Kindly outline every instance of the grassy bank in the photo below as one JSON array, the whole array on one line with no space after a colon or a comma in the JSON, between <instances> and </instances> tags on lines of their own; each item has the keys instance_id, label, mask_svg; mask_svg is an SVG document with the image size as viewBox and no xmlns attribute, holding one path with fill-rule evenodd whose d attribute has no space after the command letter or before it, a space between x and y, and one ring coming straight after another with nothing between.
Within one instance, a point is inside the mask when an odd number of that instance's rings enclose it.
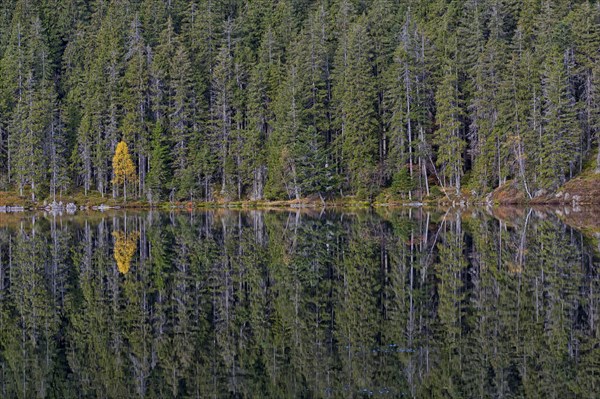
<instances>
[{"instance_id":1,"label":"grassy bank","mask_svg":"<svg viewBox=\"0 0 600 399\"><path fill-rule=\"evenodd\" d=\"M339 198L322 201L318 199L306 198L298 200L280 200L270 201L266 200L214 201L186 201L151 203L140 200L129 200L125 202L119 198L115 199L93 195L86 196L78 195L65 195L55 200L64 204L74 203L79 209L117 208L126 209L202 209L221 208L244 209L293 208L340 208L419 207L424 206L445 207L479 205L483 206L522 205L600 205L600 174L598 177L580 178L572 180L556 192L550 193L529 200L518 189L511 187L509 183L485 197L478 197L464 191L459 195L452 193L440 198L419 200L420 199L389 198L384 201L378 200L370 201L362 200L352 197ZM29 198L23 197L11 192L0 192L0 207L22 207L27 210L46 209L51 205L52 200L33 201Z\"/></svg>"},{"instance_id":2,"label":"grassy bank","mask_svg":"<svg viewBox=\"0 0 600 399\"><path fill-rule=\"evenodd\" d=\"M538 190L532 193L533 198L529 198L524 191L520 183L515 181L510 181L495 190L487 196L486 201L498 205L507 204L534 205L600 205L600 173L597 172L596 158L597 150L589 156L582 166L582 171L556 190Z\"/></svg>"}]
</instances>

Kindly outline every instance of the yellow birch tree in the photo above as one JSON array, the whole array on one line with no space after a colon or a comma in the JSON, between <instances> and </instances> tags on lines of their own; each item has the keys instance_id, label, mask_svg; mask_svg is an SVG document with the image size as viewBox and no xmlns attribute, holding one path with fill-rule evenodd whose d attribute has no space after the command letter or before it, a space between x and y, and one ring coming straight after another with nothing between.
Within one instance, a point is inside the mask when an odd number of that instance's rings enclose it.
<instances>
[{"instance_id":1,"label":"yellow birch tree","mask_svg":"<svg viewBox=\"0 0 600 399\"><path fill-rule=\"evenodd\" d=\"M135 166L128 151L128 147L125 141L120 141L117 146L112 162L114 174L113 184L117 185L123 185L124 195L124 200L126 203L126 194L127 182L135 181L136 177L136 171Z\"/></svg>"}]
</instances>

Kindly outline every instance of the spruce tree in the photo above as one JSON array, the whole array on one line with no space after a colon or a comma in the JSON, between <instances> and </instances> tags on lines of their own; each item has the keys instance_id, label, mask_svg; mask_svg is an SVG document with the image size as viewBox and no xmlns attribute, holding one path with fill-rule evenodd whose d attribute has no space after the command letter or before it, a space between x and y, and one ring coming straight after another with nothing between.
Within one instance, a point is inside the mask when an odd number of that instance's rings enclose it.
<instances>
[{"instance_id":1,"label":"spruce tree","mask_svg":"<svg viewBox=\"0 0 600 399\"><path fill-rule=\"evenodd\" d=\"M149 163L149 168L146 180L146 195L150 203L156 203L162 200L168 180L168 153L164 137L164 130L160 123L156 123L152 131L152 135L150 144Z\"/></svg>"},{"instance_id":2,"label":"spruce tree","mask_svg":"<svg viewBox=\"0 0 600 399\"><path fill-rule=\"evenodd\" d=\"M243 170L247 179L245 183L249 188L249 198L255 200L263 199L264 193L264 188L266 176L266 139L270 128L271 110L270 112L267 82L267 72L268 66L264 63L260 61L252 68L249 80L248 92L248 122L246 128L244 146L242 150Z\"/></svg>"},{"instance_id":3,"label":"spruce tree","mask_svg":"<svg viewBox=\"0 0 600 399\"><path fill-rule=\"evenodd\" d=\"M598 144L597 164L596 171L600 173L600 58L598 50L600 43L600 11L597 6L585 1L578 9L571 13L575 51L576 71L579 89L581 93L579 99L578 114L583 126L582 153L585 154L591 150L593 137L596 137Z\"/></svg>"},{"instance_id":4,"label":"spruce tree","mask_svg":"<svg viewBox=\"0 0 600 399\"><path fill-rule=\"evenodd\" d=\"M185 197L191 198L194 191L194 182L189 173L190 139L192 124L192 86L190 70L190 66L187 53L180 44L171 63L171 80L170 84L172 96L170 100L169 115L169 130L171 135L172 145L172 166L174 178L174 187Z\"/></svg>"},{"instance_id":5,"label":"spruce tree","mask_svg":"<svg viewBox=\"0 0 600 399\"><path fill-rule=\"evenodd\" d=\"M430 163L431 152L428 144L427 133L429 123L430 93L429 82L431 72L427 60L429 55L425 53L425 39L418 33L416 24L408 12L402 28L401 40L393 54L392 62L385 74L385 90L383 104L383 115L384 119L383 132L384 177L388 183L398 178L403 179L407 171L409 180L419 182L418 186L423 194L428 194L427 164Z\"/></svg>"},{"instance_id":6,"label":"spruce tree","mask_svg":"<svg viewBox=\"0 0 600 399\"><path fill-rule=\"evenodd\" d=\"M63 114L61 110L53 110L51 125L49 129L49 154L50 192L53 202L56 202L57 191L60 198L68 187L69 182L68 167L68 144L65 128Z\"/></svg>"},{"instance_id":7,"label":"spruce tree","mask_svg":"<svg viewBox=\"0 0 600 399\"><path fill-rule=\"evenodd\" d=\"M211 131L213 150L218 156L219 164L220 186L220 194L227 198L232 195L231 178L229 174L231 161L230 155L230 151L232 127L232 89L233 59L231 52L230 43L225 42L221 47L216 58L216 63L212 75L211 107L210 111L211 117ZM227 30L226 35L230 35Z\"/></svg>"},{"instance_id":8,"label":"spruce tree","mask_svg":"<svg viewBox=\"0 0 600 399\"><path fill-rule=\"evenodd\" d=\"M474 67L474 94L469 109L471 117L470 135L472 150L475 157L473 171L476 177L476 184L482 192L486 192L505 183L508 173L507 166L506 136L507 127L499 124L500 89L504 75L504 68L507 61L505 57L507 50L498 32L494 37L489 38Z\"/></svg>"},{"instance_id":9,"label":"spruce tree","mask_svg":"<svg viewBox=\"0 0 600 399\"><path fill-rule=\"evenodd\" d=\"M335 81L337 91L334 93L337 105L337 124L340 130L337 139L341 154L341 165L343 172L349 177L347 182L349 189L360 197L369 198L374 194L379 179L377 174L378 152L378 126L376 106L377 100L377 94L372 73L371 62L372 45L367 32L364 18L359 18L350 27L347 40L347 47L343 46L338 49L337 60L338 75Z\"/></svg>"},{"instance_id":10,"label":"spruce tree","mask_svg":"<svg viewBox=\"0 0 600 399\"><path fill-rule=\"evenodd\" d=\"M305 127L305 111L302 105L301 88L299 76L299 69L297 65L292 65L286 80L281 87L281 91L278 95L273 106L275 115L274 130L268 143L268 173L266 185L267 196L274 198L284 194L288 199L300 199L303 193L298 173L300 152L299 147L300 143L297 139L300 135L301 130Z\"/></svg>"},{"instance_id":11,"label":"spruce tree","mask_svg":"<svg viewBox=\"0 0 600 399\"><path fill-rule=\"evenodd\" d=\"M448 184L454 187L457 194L460 193L464 162L463 155L466 145L462 135L462 130L461 119L463 112L461 107L460 94L457 87L458 83L456 73L451 67L446 66L442 80L437 89L435 97L436 107L436 129L434 133L434 139L433 143L437 146L437 163L443 176L444 184Z\"/></svg>"},{"instance_id":12,"label":"spruce tree","mask_svg":"<svg viewBox=\"0 0 600 399\"><path fill-rule=\"evenodd\" d=\"M25 85L25 90L22 104L16 105L23 108L23 119L15 120L13 135L19 141L14 144L14 159L13 170L19 186L20 195L23 195L23 189L26 184L30 186L32 201L41 193L41 188L46 182L47 163L44 154L44 148L45 136L48 131L52 121L53 107L53 98L51 88L44 85L37 86L32 73L29 73Z\"/></svg>"},{"instance_id":13,"label":"spruce tree","mask_svg":"<svg viewBox=\"0 0 600 399\"><path fill-rule=\"evenodd\" d=\"M568 82L564 62L564 53L555 45L547 58L545 64L542 87L543 93L543 134L541 140L541 159L540 172L541 186L554 189L563 183L575 173L577 163L581 161L577 157L579 150L579 131L577 127L574 103L568 92Z\"/></svg>"},{"instance_id":14,"label":"spruce tree","mask_svg":"<svg viewBox=\"0 0 600 399\"><path fill-rule=\"evenodd\" d=\"M150 137L148 124L149 120L148 98L149 94L149 74L148 55L139 16L136 14L131 22L127 36L127 50L124 61L125 65L121 84L122 88L120 101L122 105L122 117L119 124L119 128L123 133L123 139L132 144L130 150L134 159L137 159L139 167L139 185L140 193L144 192L147 169Z\"/></svg>"}]
</instances>

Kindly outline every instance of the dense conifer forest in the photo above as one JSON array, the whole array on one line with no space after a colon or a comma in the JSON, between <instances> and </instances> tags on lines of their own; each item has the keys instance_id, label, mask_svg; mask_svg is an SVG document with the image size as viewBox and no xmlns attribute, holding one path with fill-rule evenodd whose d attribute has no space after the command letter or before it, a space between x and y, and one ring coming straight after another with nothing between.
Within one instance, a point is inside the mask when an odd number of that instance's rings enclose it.
<instances>
[{"instance_id":1,"label":"dense conifer forest","mask_svg":"<svg viewBox=\"0 0 600 399\"><path fill-rule=\"evenodd\" d=\"M150 201L328 198L352 195L370 200L383 193L414 198L464 190L481 196L510 181L530 198L542 190L553 190L575 176L600 145L600 6L596 1L484 0L206 0L200 1L164 0L0 0L0 189L38 200L75 192L142 199ZM112 159L121 140L136 169L129 180L116 177Z\"/></svg>"}]
</instances>

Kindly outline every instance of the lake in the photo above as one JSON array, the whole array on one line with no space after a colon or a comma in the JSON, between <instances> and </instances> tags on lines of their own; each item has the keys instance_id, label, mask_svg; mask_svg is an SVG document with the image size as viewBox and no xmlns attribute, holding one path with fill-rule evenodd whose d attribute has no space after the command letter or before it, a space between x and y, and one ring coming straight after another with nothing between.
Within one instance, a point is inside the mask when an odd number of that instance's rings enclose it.
<instances>
[{"instance_id":1,"label":"lake","mask_svg":"<svg viewBox=\"0 0 600 399\"><path fill-rule=\"evenodd\" d=\"M597 397L600 390L600 229L585 224L599 220L600 212L582 210L510 208L493 210L477 209L425 210L421 209L221 211L197 212L81 212L74 215L24 214L0 215L0 397L104 398L221 397L249 398L320 397L420 397L424 398L453 397Z\"/></svg>"}]
</instances>

